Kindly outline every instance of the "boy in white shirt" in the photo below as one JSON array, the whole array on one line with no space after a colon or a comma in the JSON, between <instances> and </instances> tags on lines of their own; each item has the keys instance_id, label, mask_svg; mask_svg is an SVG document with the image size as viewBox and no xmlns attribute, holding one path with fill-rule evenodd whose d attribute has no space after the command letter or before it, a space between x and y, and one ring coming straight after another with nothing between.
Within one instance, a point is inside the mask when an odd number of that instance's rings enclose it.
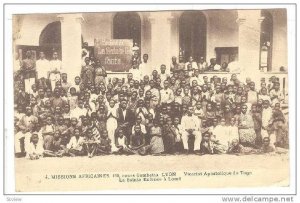
<instances>
[{"instance_id":1,"label":"boy in white shirt","mask_svg":"<svg viewBox=\"0 0 300 203\"><path fill-rule=\"evenodd\" d=\"M228 139L231 144L232 142L232 141L236 139L239 140L239 137L238 128L236 124L236 120L235 117L232 117L230 122L230 126L228 126Z\"/></svg>"},{"instance_id":2,"label":"boy in white shirt","mask_svg":"<svg viewBox=\"0 0 300 203\"><path fill-rule=\"evenodd\" d=\"M84 138L81 136L80 135L81 132L80 132L79 128L75 128L74 131L74 136L72 136L68 144L67 143L67 147L66 151L69 155L73 157L76 156L83 156L85 153L84 148L83 150Z\"/></svg>"},{"instance_id":3,"label":"boy in white shirt","mask_svg":"<svg viewBox=\"0 0 300 203\"><path fill-rule=\"evenodd\" d=\"M32 159L30 160L35 160L41 158L39 157L43 157L43 154L44 150L42 141L39 140L39 138L38 134L34 133L31 137L31 141L28 147L28 148L27 152L26 157Z\"/></svg>"}]
</instances>

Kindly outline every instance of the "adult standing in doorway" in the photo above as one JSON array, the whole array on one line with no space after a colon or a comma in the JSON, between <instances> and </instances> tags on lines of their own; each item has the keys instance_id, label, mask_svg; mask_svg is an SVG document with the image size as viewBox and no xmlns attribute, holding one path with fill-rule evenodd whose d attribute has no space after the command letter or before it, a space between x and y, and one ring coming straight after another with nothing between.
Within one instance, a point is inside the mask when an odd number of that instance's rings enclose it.
<instances>
[{"instance_id":1,"label":"adult standing in doorway","mask_svg":"<svg viewBox=\"0 0 300 203\"><path fill-rule=\"evenodd\" d=\"M41 87L47 87L49 82L48 79L48 74L50 70L50 64L48 60L46 59L45 54L42 50L39 54L39 58L36 62L36 68L37 76L36 78L38 82L38 86Z\"/></svg>"},{"instance_id":2,"label":"adult standing in doorway","mask_svg":"<svg viewBox=\"0 0 300 203\"><path fill-rule=\"evenodd\" d=\"M53 57L51 61L50 62L50 67L49 78L51 83L51 87L53 91L55 88L55 86L56 82L60 80L60 74L62 70L62 64L61 60L59 60L58 56L58 52L54 51L56 52L53 52Z\"/></svg>"}]
</instances>

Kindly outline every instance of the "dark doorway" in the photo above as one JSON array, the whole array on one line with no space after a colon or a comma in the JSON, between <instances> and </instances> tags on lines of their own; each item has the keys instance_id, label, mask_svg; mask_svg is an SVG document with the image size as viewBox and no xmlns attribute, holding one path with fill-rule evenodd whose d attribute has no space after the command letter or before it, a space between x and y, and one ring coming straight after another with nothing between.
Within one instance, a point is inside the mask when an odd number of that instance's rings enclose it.
<instances>
[{"instance_id":1,"label":"dark doorway","mask_svg":"<svg viewBox=\"0 0 300 203\"><path fill-rule=\"evenodd\" d=\"M207 24L205 15L202 12L198 11L185 11L181 16L179 20L179 39L180 47L184 54L184 60L185 58L186 62L191 55L196 61L199 61L200 57L202 57L206 58L206 40Z\"/></svg>"},{"instance_id":2,"label":"dark doorway","mask_svg":"<svg viewBox=\"0 0 300 203\"><path fill-rule=\"evenodd\" d=\"M137 43L140 48L141 48L141 21L140 17L137 13L133 12L120 12L115 15L113 21L113 38L116 39L133 39L133 43Z\"/></svg>"},{"instance_id":3,"label":"dark doorway","mask_svg":"<svg viewBox=\"0 0 300 203\"><path fill-rule=\"evenodd\" d=\"M60 21L56 21L49 24L45 27L41 33L39 38L39 42L40 50L45 52L46 57L49 59L53 58L52 57L52 53L55 51L57 51L59 55L60 58L61 56L61 23Z\"/></svg>"}]
</instances>

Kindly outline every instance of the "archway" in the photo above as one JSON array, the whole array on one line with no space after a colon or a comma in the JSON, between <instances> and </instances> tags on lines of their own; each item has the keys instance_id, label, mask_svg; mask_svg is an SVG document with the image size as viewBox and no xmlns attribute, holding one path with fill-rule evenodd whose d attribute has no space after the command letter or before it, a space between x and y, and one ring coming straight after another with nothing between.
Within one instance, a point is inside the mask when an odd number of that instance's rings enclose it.
<instances>
[{"instance_id":1,"label":"archway","mask_svg":"<svg viewBox=\"0 0 300 203\"><path fill-rule=\"evenodd\" d=\"M120 12L115 15L113 19L113 38L116 39L133 39L133 43L137 43L140 48L141 48L141 20L139 15L135 12Z\"/></svg>"},{"instance_id":2,"label":"archway","mask_svg":"<svg viewBox=\"0 0 300 203\"><path fill-rule=\"evenodd\" d=\"M61 23L60 21L56 21L47 25L43 30L40 35L39 39L39 43L40 49L44 51L47 58L51 59L53 51L57 51L59 54L60 57L61 55Z\"/></svg>"},{"instance_id":3,"label":"archway","mask_svg":"<svg viewBox=\"0 0 300 203\"><path fill-rule=\"evenodd\" d=\"M207 25L206 18L204 14L200 11L187 11L183 13L182 14L179 20L179 43L180 47L184 54L184 59L187 60L191 56L197 61L199 61L200 57L202 57L206 58L206 45Z\"/></svg>"}]
</instances>

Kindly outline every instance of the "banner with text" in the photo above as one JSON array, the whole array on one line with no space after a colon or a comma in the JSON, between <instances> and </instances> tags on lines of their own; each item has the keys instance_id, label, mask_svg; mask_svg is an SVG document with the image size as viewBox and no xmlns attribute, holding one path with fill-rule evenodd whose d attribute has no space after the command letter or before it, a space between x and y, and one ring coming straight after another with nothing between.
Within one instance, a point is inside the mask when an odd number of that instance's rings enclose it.
<instances>
[{"instance_id":1,"label":"banner with text","mask_svg":"<svg viewBox=\"0 0 300 203\"><path fill-rule=\"evenodd\" d=\"M106 68L107 71L119 72L123 72L127 71L131 68L132 52L133 40L131 39L95 39L94 48L95 57L100 60L102 65Z\"/></svg>"}]
</instances>

